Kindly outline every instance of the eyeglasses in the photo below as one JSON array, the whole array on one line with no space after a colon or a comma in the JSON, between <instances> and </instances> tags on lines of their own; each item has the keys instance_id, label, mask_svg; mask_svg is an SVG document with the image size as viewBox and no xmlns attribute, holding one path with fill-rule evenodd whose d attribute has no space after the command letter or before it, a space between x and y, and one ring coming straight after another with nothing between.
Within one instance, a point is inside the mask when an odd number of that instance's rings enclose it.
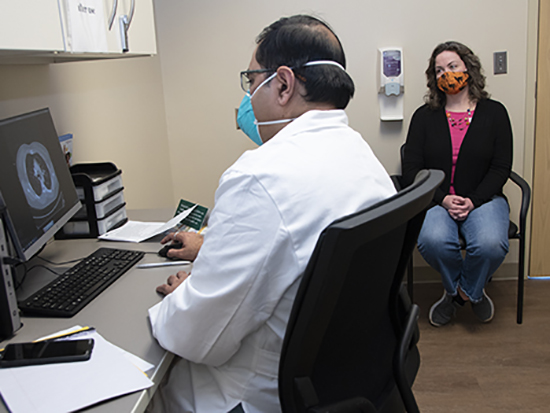
<instances>
[{"instance_id":1,"label":"eyeglasses","mask_svg":"<svg viewBox=\"0 0 550 413\"><path fill-rule=\"evenodd\" d=\"M244 92L249 92L252 81L249 77L250 74L259 73L275 72L274 71L274 69L259 69L255 70L247 70L240 72L240 78L241 86Z\"/></svg>"}]
</instances>

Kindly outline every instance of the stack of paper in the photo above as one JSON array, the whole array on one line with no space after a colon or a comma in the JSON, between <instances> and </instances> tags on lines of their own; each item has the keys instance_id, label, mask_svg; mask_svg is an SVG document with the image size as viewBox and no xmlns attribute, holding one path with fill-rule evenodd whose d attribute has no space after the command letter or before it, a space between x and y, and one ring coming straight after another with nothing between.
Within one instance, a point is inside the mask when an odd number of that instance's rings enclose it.
<instances>
[{"instance_id":1,"label":"stack of paper","mask_svg":"<svg viewBox=\"0 0 550 413\"><path fill-rule=\"evenodd\" d=\"M90 360L81 362L74 362L22 367L0 368L0 392L4 401L11 412L16 413L22 412L50 413L75 411L105 400L151 387L154 383L143 373L154 366L108 342L96 332L72 336L68 339L94 338L95 343Z\"/></svg>"}]
</instances>

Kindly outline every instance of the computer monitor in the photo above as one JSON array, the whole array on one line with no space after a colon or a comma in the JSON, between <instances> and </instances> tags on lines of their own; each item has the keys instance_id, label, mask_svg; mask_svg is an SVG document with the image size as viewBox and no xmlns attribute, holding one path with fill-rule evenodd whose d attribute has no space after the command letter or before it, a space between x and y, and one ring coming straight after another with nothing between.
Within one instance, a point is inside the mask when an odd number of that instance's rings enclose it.
<instances>
[{"instance_id":1,"label":"computer monitor","mask_svg":"<svg viewBox=\"0 0 550 413\"><path fill-rule=\"evenodd\" d=\"M81 205L48 108L5 119L0 121L0 210L4 210L3 217L16 253L20 259L27 261L38 252L73 215L80 209Z\"/></svg>"}]
</instances>

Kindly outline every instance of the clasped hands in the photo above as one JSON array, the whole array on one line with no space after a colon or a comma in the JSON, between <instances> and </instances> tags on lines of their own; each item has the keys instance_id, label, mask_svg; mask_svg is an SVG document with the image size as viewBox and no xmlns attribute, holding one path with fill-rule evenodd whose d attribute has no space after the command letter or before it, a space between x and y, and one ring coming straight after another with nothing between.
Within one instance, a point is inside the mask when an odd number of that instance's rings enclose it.
<instances>
[{"instance_id":1,"label":"clasped hands","mask_svg":"<svg viewBox=\"0 0 550 413\"><path fill-rule=\"evenodd\" d=\"M443 200L442 205L448 212L451 217L452 218L457 221L464 221L467 217L470 211L474 210L474 206L472 202L469 198L465 198L457 195L447 195Z\"/></svg>"},{"instance_id":2,"label":"clasped hands","mask_svg":"<svg viewBox=\"0 0 550 413\"><path fill-rule=\"evenodd\" d=\"M194 261L197 256L203 242L203 236L197 233L185 232L175 232L169 234L161 240L161 244L165 244L169 242L181 242L182 246L178 249L170 249L167 253L167 257L177 259ZM156 291L162 294L167 295L173 292L189 275L186 271L179 271L178 273L169 276L166 283L161 285L156 288Z\"/></svg>"}]
</instances>

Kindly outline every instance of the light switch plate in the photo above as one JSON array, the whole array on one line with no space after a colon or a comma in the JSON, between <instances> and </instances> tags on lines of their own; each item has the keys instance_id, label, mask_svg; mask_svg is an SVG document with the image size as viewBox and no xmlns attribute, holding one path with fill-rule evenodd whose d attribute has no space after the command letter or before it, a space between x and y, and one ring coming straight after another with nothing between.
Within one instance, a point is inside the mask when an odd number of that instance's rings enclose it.
<instances>
[{"instance_id":1,"label":"light switch plate","mask_svg":"<svg viewBox=\"0 0 550 413\"><path fill-rule=\"evenodd\" d=\"M507 72L507 54L506 50L501 52L494 52L493 56L494 58L494 74L506 74Z\"/></svg>"}]
</instances>

